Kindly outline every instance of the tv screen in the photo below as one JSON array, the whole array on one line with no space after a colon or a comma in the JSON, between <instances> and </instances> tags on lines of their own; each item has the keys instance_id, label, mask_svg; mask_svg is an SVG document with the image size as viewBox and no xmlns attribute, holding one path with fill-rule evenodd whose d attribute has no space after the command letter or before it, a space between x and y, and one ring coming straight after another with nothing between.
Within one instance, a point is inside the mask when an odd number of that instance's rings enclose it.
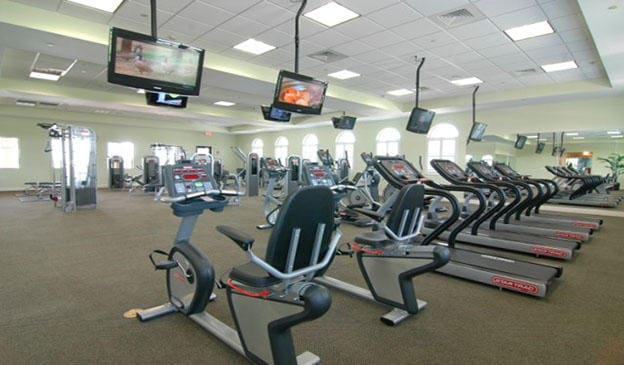
<instances>
[{"instance_id":1,"label":"tv screen","mask_svg":"<svg viewBox=\"0 0 624 365\"><path fill-rule=\"evenodd\" d=\"M514 146L517 149L523 149L527 140L527 136L517 135L517 138L515 143Z\"/></svg>"},{"instance_id":2,"label":"tv screen","mask_svg":"<svg viewBox=\"0 0 624 365\"><path fill-rule=\"evenodd\" d=\"M166 106L178 108L186 108L188 98L184 96L175 95L164 93L156 93L146 92L145 95L147 104L155 106Z\"/></svg>"},{"instance_id":3,"label":"tv screen","mask_svg":"<svg viewBox=\"0 0 624 365\"><path fill-rule=\"evenodd\" d=\"M544 149L546 144L543 142L538 142L536 148L535 153L540 154L542 153Z\"/></svg>"},{"instance_id":4,"label":"tv screen","mask_svg":"<svg viewBox=\"0 0 624 365\"><path fill-rule=\"evenodd\" d=\"M343 129L350 130L354 129L355 121L356 123L356 118L352 116L342 116L340 117L332 117L332 122L335 129Z\"/></svg>"},{"instance_id":5,"label":"tv screen","mask_svg":"<svg viewBox=\"0 0 624 365\"><path fill-rule=\"evenodd\" d=\"M261 108L264 119L270 121L285 122L289 122L291 117L291 113L275 107L271 106L266 106L262 105Z\"/></svg>"},{"instance_id":6,"label":"tv screen","mask_svg":"<svg viewBox=\"0 0 624 365\"><path fill-rule=\"evenodd\" d=\"M323 104L327 86L326 81L317 80L310 77L282 70L281 70L278 76L274 97L273 106L285 110L305 114L321 114Z\"/></svg>"},{"instance_id":7,"label":"tv screen","mask_svg":"<svg viewBox=\"0 0 624 365\"><path fill-rule=\"evenodd\" d=\"M474 123L470 132L469 139L473 141L481 141L485 133L486 127L487 129L487 124L482 123L478 122L474 122Z\"/></svg>"},{"instance_id":8,"label":"tv screen","mask_svg":"<svg viewBox=\"0 0 624 365\"><path fill-rule=\"evenodd\" d=\"M204 55L204 50L174 42L155 38L151 36L117 28L111 28L109 43L108 68L108 82L116 84L144 89L148 91L162 92L185 95L199 95Z\"/></svg>"},{"instance_id":9,"label":"tv screen","mask_svg":"<svg viewBox=\"0 0 624 365\"><path fill-rule=\"evenodd\" d=\"M412 111L407 125L406 130L414 133L423 134L427 134L432 124L433 119L435 115L435 112L415 107Z\"/></svg>"}]
</instances>

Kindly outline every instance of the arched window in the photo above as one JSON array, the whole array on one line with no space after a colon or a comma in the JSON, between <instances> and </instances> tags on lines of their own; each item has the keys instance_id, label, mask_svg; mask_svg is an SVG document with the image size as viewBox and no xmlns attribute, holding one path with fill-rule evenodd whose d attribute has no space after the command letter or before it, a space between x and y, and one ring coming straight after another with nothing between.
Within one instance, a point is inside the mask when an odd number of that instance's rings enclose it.
<instances>
[{"instance_id":1,"label":"arched window","mask_svg":"<svg viewBox=\"0 0 624 365\"><path fill-rule=\"evenodd\" d=\"M492 155L487 154L483 156L482 157L482 161L486 162L488 165L492 166L493 162L494 159Z\"/></svg>"},{"instance_id":2,"label":"arched window","mask_svg":"<svg viewBox=\"0 0 624 365\"><path fill-rule=\"evenodd\" d=\"M353 132L349 131L341 131L337 136L335 142L335 159L344 159L346 154L349 162L349 166L353 167L354 157L354 144L356 140Z\"/></svg>"},{"instance_id":3,"label":"arched window","mask_svg":"<svg viewBox=\"0 0 624 365\"><path fill-rule=\"evenodd\" d=\"M281 136L276 139L275 144L275 149L274 158L277 160L281 161L281 163L285 165L287 163L288 151L288 140L285 136Z\"/></svg>"},{"instance_id":4,"label":"arched window","mask_svg":"<svg viewBox=\"0 0 624 365\"><path fill-rule=\"evenodd\" d=\"M317 154L319 141L315 134L308 134L304 136L302 143L302 159L307 159L313 162L317 162L318 158Z\"/></svg>"},{"instance_id":5,"label":"arched window","mask_svg":"<svg viewBox=\"0 0 624 365\"><path fill-rule=\"evenodd\" d=\"M442 123L434 126L430 131L428 135L427 166L428 172L435 173L435 170L431 166L429 162L434 159L443 159L455 161L456 157L456 140L459 136L459 132L456 127L448 123Z\"/></svg>"},{"instance_id":6,"label":"arched window","mask_svg":"<svg viewBox=\"0 0 624 365\"><path fill-rule=\"evenodd\" d=\"M394 156L399 154L399 142L401 137L400 133L397 129L393 128L384 128L377 134L376 141L376 154L381 155Z\"/></svg>"},{"instance_id":7,"label":"arched window","mask_svg":"<svg viewBox=\"0 0 624 365\"><path fill-rule=\"evenodd\" d=\"M251 152L257 153L259 157L263 157L263 150L264 144L262 140L262 139L257 138L253 140L251 144Z\"/></svg>"}]
</instances>

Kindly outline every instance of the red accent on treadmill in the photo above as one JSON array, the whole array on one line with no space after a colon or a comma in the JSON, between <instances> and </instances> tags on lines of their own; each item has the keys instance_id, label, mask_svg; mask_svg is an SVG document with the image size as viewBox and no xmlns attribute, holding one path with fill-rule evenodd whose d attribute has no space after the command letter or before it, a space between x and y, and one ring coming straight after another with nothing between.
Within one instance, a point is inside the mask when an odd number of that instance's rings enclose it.
<instances>
[{"instance_id":1,"label":"red accent on treadmill","mask_svg":"<svg viewBox=\"0 0 624 365\"><path fill-rule=\"evenodd\" d=\"M186 174L182 176L184 180L195 180L199 179L199 175L195 174Z\"/></svg>"},{"instance_id":2,"label":"red accent on treadmill","mask_svg":"<svg viewBox=\"0 0 624 365\"><path fill-rule=\"evenodd\" d=\"M530 294L536 294L539 292L539 288L537 285L527 282L510 278L498 276L494 276L490 279L495 285L513 290Z\"/></svg>"},{"instance_id":3,"label":"red accent on treadmill","mask_svg":"<svg viewBox=\"0 0 624 365\"><path fill-rule=\"evenodd\" d=\"M575 240L583 240L585 235L578 233L564 231L555 231L554 236L559 238L563 238Z\"/></svg>"},{"instance_id":4,"label":"red accent on treadmill","mask_svg":"<svg viewBox=\"0 0 624 365\"><path fill-rule=\"evenodd\" d=\"M589 222L577 221L575 221L571 223L573 226L587 228L598 228L598 224Z\"/></svg>"},{"instance_id":5,"label":"red accent on treadmill","mask_svg":"<svg viewBox=\"0 0 624 365\"><path fill-rule=\"evenodd\" d=\"M530 250L536 254L537 254L545 256L555 257L560 258L567 257L568 253L566 251L558 249L540 246L532 246Z\"/></svg>"}]
</instances>

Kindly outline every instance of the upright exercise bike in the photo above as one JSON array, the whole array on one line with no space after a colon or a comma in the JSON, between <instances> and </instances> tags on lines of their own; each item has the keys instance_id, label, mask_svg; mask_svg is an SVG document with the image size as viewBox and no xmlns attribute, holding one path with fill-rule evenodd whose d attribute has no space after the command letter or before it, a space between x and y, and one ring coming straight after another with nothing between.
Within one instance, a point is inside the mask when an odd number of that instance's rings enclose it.
<instances>
[{"instance_id":1,"label":"upright exercise bike","mask_svg":"<svg viewBox=\"0 0 624 365\"><path fill-rule=\"evenodd\" d=\"M235 242L247 255L250 262L232 269L223 281L236 330L204 311L212 296L215 279L214 269L207 256L189 241L198 218L205 210L220 212L227 203L223 193L215 189L218 185L205 166L183 163L165 167L165 183L170 196L168 200L175 215L182 218L173 246L169 252L157 250L149 255L156 270L165 270L169 303L152 308L138 311L137 316L142 322L177 311L184 314L253 362L259 364L315 364L321 360L309 351L296 357L290 328L300 323L318 318L329 309L331 301L328 290L322 286L311 282L312 277L324 272L332 258L340 236L333 222L334 198L328 187L306 187L290 195L283 204L268 243L265 260L260 259L251 250L254 239L231 227L218 225L217 230ZM165 255L166 259L158 262L155 258L156 254Z\"/></svg>"}]
</instances>

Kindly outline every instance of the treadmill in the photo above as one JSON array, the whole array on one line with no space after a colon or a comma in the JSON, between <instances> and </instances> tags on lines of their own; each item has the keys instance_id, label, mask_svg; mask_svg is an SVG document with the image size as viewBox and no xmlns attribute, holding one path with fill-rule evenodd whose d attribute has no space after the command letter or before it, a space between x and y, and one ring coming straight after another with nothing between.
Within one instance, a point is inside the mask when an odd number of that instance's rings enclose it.
<instances>
[{"instance_id":1,"label":"treadmill","mask_svg":"<svg viewBox=\"0 0 624 365\"><path fill-rule=\"evenodd\" d=\"M430 244L446 246L452 254L449 263L435 270L437 272L536 297L544 297L550 292L558 277L562 275L562 267L521 260L512 259L457 247L455 239L461 231L478 219L485 209L485 198L479 190L469 186L457 186L440 185L435 189L426 189L426 194L445 197L451 205L451 218L441 224L420 241L424 245ZM401 157L375 156L374 161L375 168L390 185L399 190L407 184L419 183L429 185L434 183L422 177L412 165ZM439 233L445 230L459 218L459 207L456 198L448 191L462 191L476 194L482 204L472 213L457 225L450 234L447 243L434 241Z\"/></svg>"},{"instance_id":2,"label":"treadmill","mask_svg":"<svg viewBox=\"0 0 624 365\"><path fill-rule=\"evenodd\" d=\"M564 170L557 166L545 166L546 169L556 177L555 180L569 190L564 191L560 188L557 195L550 199L549 203L608 208L615 208L619 203L619 199L614 196L606 194L595 194L590 192L599 184L591 176L577 175L571 175L569 171Z\"/></svg>"},{"instance_id":3,"label":"treadmill","mask_svg":"<svg viewBox=\"0 0 624 365\"><path fill-rule=\"evenodd\" d=\"M587 241L593 231L591 229L579 227L565 227L549 228L541 226L539 222L528 222L526 223L519 221L521 212L530 202L532 198L532 193L529 188L527 192L528 197L523 200L519 189L508 183L490 183L485 188L498 195L498 200L499 204L494 208L501 212L493 216L492 219L497 219L504 216L503 223L491 228L506 232L543 237L576 241ZM429 162L433 168L443 177L452 184L459 185L471 185L476 186L477 180L467 175L462 168L452 161L440 159L435 159ZM504 191L497 186L504 186L513 191L514 200L505 205L506 201ZM515 214L517 221L512 222L510 217Z\"/></svg>"}]
</instances>

